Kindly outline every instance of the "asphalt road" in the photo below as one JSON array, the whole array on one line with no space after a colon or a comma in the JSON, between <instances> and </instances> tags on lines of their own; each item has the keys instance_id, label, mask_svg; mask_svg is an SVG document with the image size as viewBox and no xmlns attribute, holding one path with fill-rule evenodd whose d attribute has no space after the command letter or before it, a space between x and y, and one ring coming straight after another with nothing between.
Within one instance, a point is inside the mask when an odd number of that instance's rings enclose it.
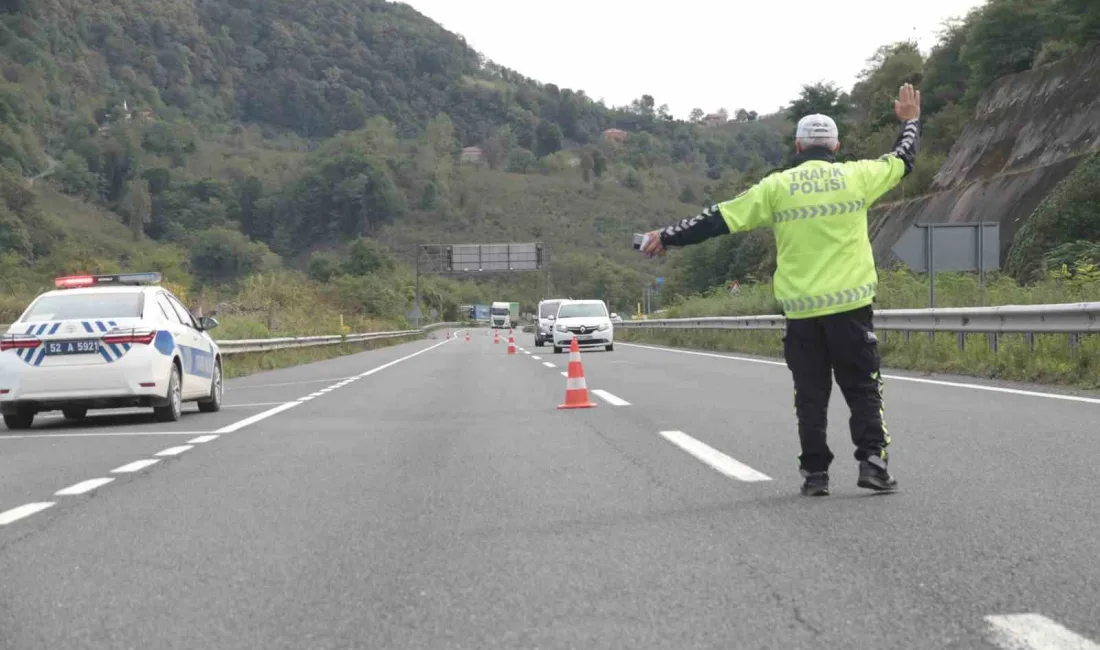
<instances>
[{"instance_id":1,"label":"asphalt road","mask_svg":"<svg viewBox=\"0 0 1100 650\"><path fill-rule=\"evenodd\" d=\"M833 495L814 499L800 497L789 372L774 362L619 344L614 352L583 353L584 372L596 409L563 411L568 355L533 347L526 333L515 357L478 330L471 340L427 340L227 382L226 409L215 415L190 412L175 425L156 425L147 414L105 414L78 425L50 419L19 435L0 430L0 648L432 648L963 648L1100 649L1100 513L1093 448L1100 430L1100 396L1060 399L1049 393L963 379L887 377L886 416L893 437L892 466L902 491L875 496L857 488L843 400L833 394Z\"/></svg>"}]
</instances>

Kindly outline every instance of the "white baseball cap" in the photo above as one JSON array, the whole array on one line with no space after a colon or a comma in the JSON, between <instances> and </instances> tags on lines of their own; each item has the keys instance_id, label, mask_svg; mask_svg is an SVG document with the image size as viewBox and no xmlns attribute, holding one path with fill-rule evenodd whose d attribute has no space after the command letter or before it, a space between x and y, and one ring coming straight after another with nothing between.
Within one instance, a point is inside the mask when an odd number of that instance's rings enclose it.
<instances>
[{"instance_id":1,"label":"white baseball cap","mask_svg":"<svg viewBox=\"0 0 1100 650\"><path fill-rule=\"evenodd\" d=\"M834 120L826 115L820 114L812 114L804 117L798 122L796 130L796 139L821 140L834 140L838 139L838 129Z\"/></svg>"}]
</instances>

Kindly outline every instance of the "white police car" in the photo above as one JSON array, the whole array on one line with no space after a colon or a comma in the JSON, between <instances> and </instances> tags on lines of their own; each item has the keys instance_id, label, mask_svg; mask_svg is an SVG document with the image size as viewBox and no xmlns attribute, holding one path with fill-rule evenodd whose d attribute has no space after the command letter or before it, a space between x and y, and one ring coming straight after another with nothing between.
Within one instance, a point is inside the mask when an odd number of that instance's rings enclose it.
<instances>
[{"instance_id":1,"label":"white police car","mask_svg":"<svg viewBox=\"0 0 1100 650\"><path fill-rule=\"evenodd\" d=\"M82 419L89 409L152 407L158 421L179 421L184 401L197 401L201 412L220 411L223 396L222 361L218 348L207 332L218 325L212 317L196 320L174 295L159 285L160 273L134 273L130 274L62 277L55 280L56 289L38 296L0 339L0 412L8 429L30 428L36 413L61 409L66 419Z\"/></svg>"}]
</instances>

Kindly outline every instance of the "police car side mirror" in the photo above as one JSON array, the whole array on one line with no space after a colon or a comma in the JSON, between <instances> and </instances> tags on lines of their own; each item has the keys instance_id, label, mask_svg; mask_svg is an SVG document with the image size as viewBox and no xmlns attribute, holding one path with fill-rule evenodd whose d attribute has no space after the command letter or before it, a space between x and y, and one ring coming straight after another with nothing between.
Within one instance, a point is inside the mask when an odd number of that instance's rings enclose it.
<instances>
[{"instance_id":1,"label":"police car side mirror","mask_svg":"<svg viewBox=\"0 0 1100 650\"><path fill-rule=\"evenodd\" d=\"M616 313L611 313L610 315L610 319L616 319L618 318L618 314Z\"/></svg>"},{"instance_id":2,"label":"police car side mirror","mask_svg":"<svg viewBox=\"0 0 1100 650\"><path fill-rule=\"evenodd\" d=\"M202 331L206 331L211 330L218 327L219 323L215 318L211 317L202 317L199 322Z\"/></svg>"},{"instance_id":3,"label":"police car side mirror","mask_svg":"<svg viewBox=\"0 0 1100 650\"><path fill-rule=\"evenodd\" d=\"M552 320L550 321L556 320L556 315L550 315L546 317L549 319L547 320Z\"/></svg>"}]
</instances>

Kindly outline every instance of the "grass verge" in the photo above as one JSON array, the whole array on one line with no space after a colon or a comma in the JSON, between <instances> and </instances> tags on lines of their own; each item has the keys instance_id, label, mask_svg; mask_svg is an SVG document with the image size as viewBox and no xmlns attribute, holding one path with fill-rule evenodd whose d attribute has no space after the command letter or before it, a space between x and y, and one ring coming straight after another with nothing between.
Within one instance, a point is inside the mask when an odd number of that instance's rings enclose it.
<instances>
[{"instance_id":1,"label":"grass verge","mask_svg":"<svg viewBox=\"0 0 1100 650\"><path fill-rule=\"evenodd\" d=\"M915 333L906 342L904 333L879 331L883 367L1067 386L1089 389L1100 389L1100 336L1082 336L1076 351L1072 353L1068 335L1036 335L1034 339L1035 351L1030 351L1023 335L1000 335L997 352L991 351L986 335L974 334L966 336L965 349L959 350L957 336L946 333L937 334L934 341L930 341L927 334ZM618 329L616 338L625 342L644 343L704 351L737 352L782 358L781 332L772 331L648 331Z\"/></svg>"},{"instance_id":2,"label":"grass verge","mask_svg":"<svg viewBox=\"0 0 1100 650\"><path fill-rule=\"evenodd\" d=\"M1100 388L1100 335L1081 335L1075 348L1067 334L1034 335L1034 350L1030 349L1023 334L1001 335L994 353L985 334L966 334L961 347L957 334L937 333L932 341L926 333L912 333L908 340L902 332L879 332L883 366L910 370L964 375L1092 389ZM1100 277L1080 270L1053 273L1034 285L1021 286L1003 275L991 274L981 287L973 274L937 274L936 303L938 307L1017 304L1045 304L1100 301ZM615 335L622 340L702 350L737 352L782 357L781 332L771 331L643 331L621 328ZM739 295L730 296L722 292L692 296L667 308L667 318L780 314L769 283L744 287ZM880 271L877 309L927 308L928 296L927 280L905 271Z\"/></svg>"}]
</instances>

